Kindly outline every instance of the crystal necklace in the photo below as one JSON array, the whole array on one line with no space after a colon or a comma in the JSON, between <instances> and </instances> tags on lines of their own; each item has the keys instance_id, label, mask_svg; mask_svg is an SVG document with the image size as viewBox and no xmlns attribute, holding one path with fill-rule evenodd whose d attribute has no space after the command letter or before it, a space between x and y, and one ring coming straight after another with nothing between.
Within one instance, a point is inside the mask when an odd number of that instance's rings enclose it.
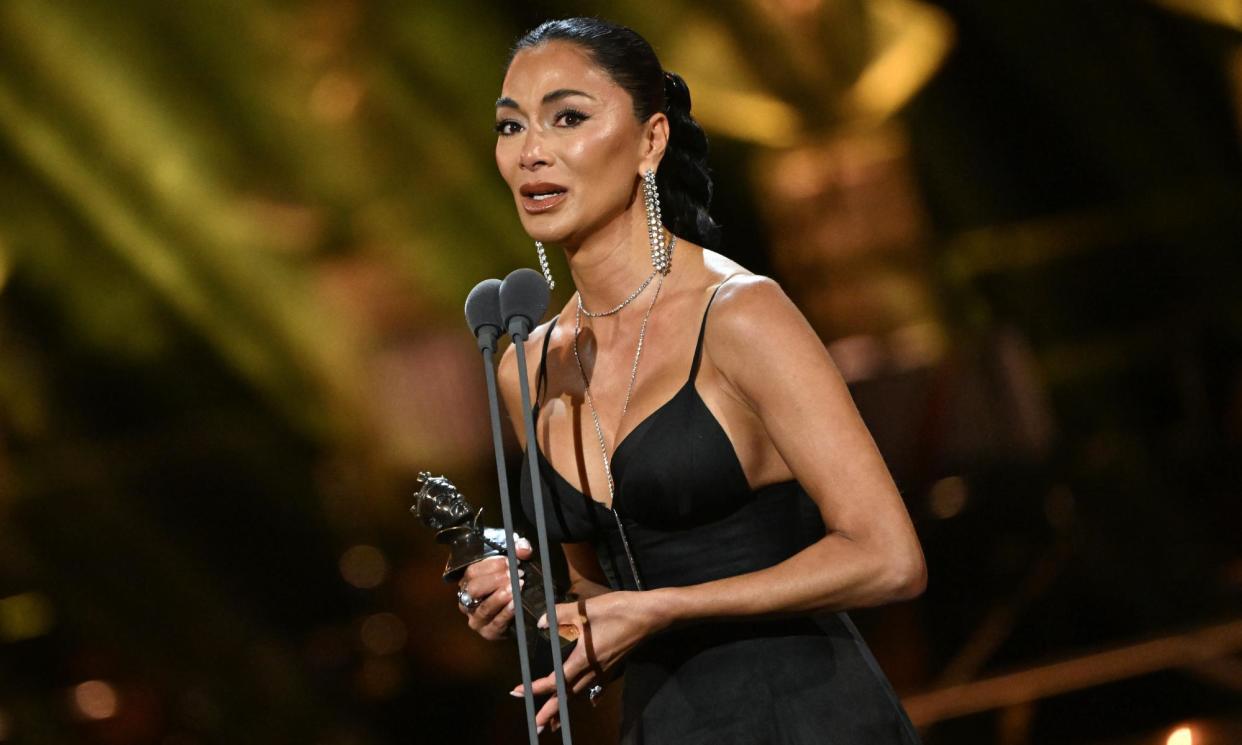
<instances>
[{"instance_id":1,"label":"crystal necklace","mask_svg":"<svg viewBox=\"0 0 1242 745\"><path fill-rule=\"evenodd\" d=\"M642 283L638 288L619 304L610 310L599 312L593 312L586 309L582 302L580 293L578 299L578 310L584 315L590 318L595 318L604 317L616 314L641 294L655 277L657 272L653 271Z\"/></svg>"},{"instance_id":2,"label":"crystal necklace","mask_svg":"<svg viewBox=\"0 0 1242 745\"><path fill-rule=\"evenodd\" d=\"M580 293L578 297L578 308L580 312L590 318L596 318L610 316L619 312L642 293L656 276L659 272L653 269L653 272L642 282L640 286L618 305L607 311L595 312L590 311L585 308L582 302ZM671 254L677 240L676 236L673 235L667 246L667 251Z\"/></svg>"},{"instance_id":3,"label":"crystal necklace","mask_svg":"<svg viewBox=\"0 0 1242 745\"><path fill-rule=\"evenodd\" d=\"M602 429L591 392L588 378L580 357L578 344L581 328L581 318L584 313L590 317L610 315L618 312L641 293L658 272L653 272L638 290L614 309L593 316L585 311L579 295L575 317L573 340L574 357L583 381L585 398L591 413L600 448L609 491L610 509L616 523L637 590L644 590L629 543L627 535L615 505L615 485ZM627 412L635 381L644 341L647 324L663 284L664 274L661 275L651 302L643 318L629 380L618 425L619 429ZM670 251L677 240L675 236L669 244Z\"/></svg>"}]
</instances>

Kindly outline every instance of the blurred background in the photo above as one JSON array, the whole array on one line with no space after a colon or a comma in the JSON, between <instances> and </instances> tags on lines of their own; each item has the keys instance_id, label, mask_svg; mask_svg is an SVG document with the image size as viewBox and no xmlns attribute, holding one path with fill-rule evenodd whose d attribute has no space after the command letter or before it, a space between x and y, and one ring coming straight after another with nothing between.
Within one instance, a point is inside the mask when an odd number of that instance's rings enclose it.
<instances>
[{"instance_id":1,"label":"blurred background","mask_svg":"<svg viewBox=\"0 0 1242 745\"><path fill-rule=\"evenodd\" d=\"M852 613L929 745L1238 745L1242 737L1242 303L1242 6L1230 0L778 0L595 2L4 0L0 4L0 744L524 743L523 705L504 693L519 680L515 651L468 633L441 574L445 551L407 511L420 469L446 474L499 525L483 373L460 308L474 283L536 262L493 161L493 109L510 43L545 18L596 13L637 28L688 82L711 143L725 253L782 283L828 344L889 464L923 540L931 584L918 600ZM612 742L615 693L607 708L581 711L580 742Z\"/></svg>"}]
</instances>

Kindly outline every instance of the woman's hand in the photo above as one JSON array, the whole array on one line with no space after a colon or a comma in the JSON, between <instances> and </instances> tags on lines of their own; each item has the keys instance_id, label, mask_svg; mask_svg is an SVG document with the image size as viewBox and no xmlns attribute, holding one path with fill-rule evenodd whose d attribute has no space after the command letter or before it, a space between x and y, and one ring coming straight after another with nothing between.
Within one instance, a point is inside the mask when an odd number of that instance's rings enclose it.
<instances>
[{"instance_id":1,"label":"woman's hand","mask_svg":"<svg viewBox=\"0 0 1242 745\"><path fill-rule=\"evenodd\" d=\"M556 610L558 623L564 636L578 639L578 643L564 661L563 668L567 690L580 693L597 684L603 684L611 678L610 671L639 643L668 625L659 609L658 592L636 592L616 591L570 603L558 604ZM558 706L554 673L532 682L532 690L536 696L547 695L551 696L537 714L536 723L541 728L551 723L554 730L559 727ZM524 696L523 686L519 685L512 691L514 696ZM539 628L546 628L548 622L545 614L538 622Z\"/></svg>"},{"instance_id":2,"label":"woman's hand","mask_svg":"<svg viewBox=\"0 0 1242 745\"><path fill-rule=\"evenodd\" d=\"M515 604L512 595L507 559L503 557L493 557L468 566L458 587L477 604L468 608L459 602L458 608L468 618L468 625L485 639L496 640L504 637L514 616ZM516 555L519 560L529 559L532 554L532 547L527 539L517 538L516 542Z\"/></svg>"}]
</instances>

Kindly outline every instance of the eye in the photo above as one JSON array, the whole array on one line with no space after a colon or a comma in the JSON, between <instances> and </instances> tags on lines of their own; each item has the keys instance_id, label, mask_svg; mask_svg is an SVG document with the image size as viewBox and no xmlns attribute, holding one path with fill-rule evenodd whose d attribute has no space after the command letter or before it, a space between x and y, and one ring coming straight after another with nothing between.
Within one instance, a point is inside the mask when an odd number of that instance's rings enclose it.
<instances>
[{"instance_id":1,"label":"eye","mask_svg":"<svg viewBox=\"0 0 1242 745\"><path fill-rule=\"evenodd\" d=\"M576 109L570 108L559 111L553 120L557 122L562 122L568 127L575 127L590 118L590 116Z\"/></svg>"},{"instance_id":2,"label":"eye","mask_svg":"<svg viewBox=\"0 0 1242 745\"><path fill-rule=\"evenodd\" d=\"M496 123L494 127L495 131L501 136L508 136L514 134L521 129L521 125L517 122L511 119L507 119Z\"/></svg>"}]
</instances>

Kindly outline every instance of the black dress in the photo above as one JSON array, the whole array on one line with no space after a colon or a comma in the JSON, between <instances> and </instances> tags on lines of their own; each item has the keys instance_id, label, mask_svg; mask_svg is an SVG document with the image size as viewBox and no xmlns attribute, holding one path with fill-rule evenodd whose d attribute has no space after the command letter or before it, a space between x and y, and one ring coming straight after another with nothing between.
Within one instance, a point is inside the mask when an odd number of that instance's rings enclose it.
<instances>
[{"instance_id":1,"label":"black dress","mask_svg":"<svg viewBox=\"0 0 1242 745\"><path fill-rule=\"evenodd\" d=\"M637 745L757 744L804 745L916 745L920 742L896 695L846 612L835 612L784 620L700 623L660 634L641 643L626 657L621 743ZM759 570L779 563L824 536L823 522L814 504L795 480L751 490L728 436L698 394L695 383L702 350L709 299L687 381L675 395L640 424L617 446L612 461L617 511L623 522L644 588L690 585ZM612 512L566 482L538 452L550 542L593 542L612 589L636 589ZM528 519L534 520L527 462L523 457L522 504ZM545 335L538 380L542 392L547 348L556 320Z\"/></svg>"}]
</instances>

